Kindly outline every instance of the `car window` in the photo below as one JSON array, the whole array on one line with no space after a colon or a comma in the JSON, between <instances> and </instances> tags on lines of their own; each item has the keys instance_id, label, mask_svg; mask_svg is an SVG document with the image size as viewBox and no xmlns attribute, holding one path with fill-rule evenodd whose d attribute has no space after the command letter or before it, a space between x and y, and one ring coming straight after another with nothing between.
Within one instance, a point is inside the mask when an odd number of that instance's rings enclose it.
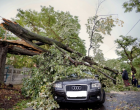
<instances>
[{"instance_id":1,"label":"car window","mask_svg":"<svg viewBox=\"0 0 140 110\"><path fill-rule=\"evenodd\" d=\"M68 76L70 78L77 78L78 76L78 75L74 73ZM88 75L92 75L93 74L89 71L84 71L82 72Z\"/></svg>"},{"instance_id":2,"label":"car window","mask_svg":"<svg viewBox=\"0 0 140 110\"><path fill-rule=\"evenodd\" d=\"M78 75L74 73L70 75L67 77L74 78L78 77Z\"/></svg>"},{"instance_id":3,"label":"car window","mask_svg":"<svg viewBox=\"0 0 140 110\"><path fill-rule=\"evenodd\" d=\"M93 74L89 71L82 71L85 73L89 75L91 75Z\"/></svg>"}]
</instances>

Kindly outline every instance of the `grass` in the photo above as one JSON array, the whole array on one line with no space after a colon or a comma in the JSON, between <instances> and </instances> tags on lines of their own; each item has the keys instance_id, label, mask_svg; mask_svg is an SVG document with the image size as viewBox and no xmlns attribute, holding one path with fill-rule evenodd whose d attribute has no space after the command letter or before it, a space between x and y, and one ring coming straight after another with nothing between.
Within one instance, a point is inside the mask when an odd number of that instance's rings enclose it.
<instances>
[{"instance_id":1,"label":"grass","mask_svg":"<svg viewBox=\"0 0 140 110\"><path fill-rule=\"evenodd\" d=\"M29 102L31 102L31 99L25 99L21 101L19 101L15 106L14 105L12 109L7 109L10 110L24 110L25 108L29 108L28 107L26 104ZM17 84L19 85L14 85L15 88L21 89L22 88L22 84Z\"/></svg>"},{"instance_id":2,"label":"grass","mask_svg":"<svg viewBox=\"0 0 140 110\"><path fill-rule=\"evenodd\" d=\"M16 87L14 88L21 89L22 88L22 84L17 84L12 86Z\"/></svg>"},{"instance_id":3,"label":"grass","mask_svg":"<svg viewBox=\"0 0 140 110\"><path fill-rule=\"evenodd\" d=\"M26 100L27 99L23 100L17 103L12 109L12 110L24 110L24 109L29 107L26 105L28 102L31 102L31 99L29 100L30 99ZM7 109L10 110L11 110L11 109Z\"/></svg>"}]
</instances>

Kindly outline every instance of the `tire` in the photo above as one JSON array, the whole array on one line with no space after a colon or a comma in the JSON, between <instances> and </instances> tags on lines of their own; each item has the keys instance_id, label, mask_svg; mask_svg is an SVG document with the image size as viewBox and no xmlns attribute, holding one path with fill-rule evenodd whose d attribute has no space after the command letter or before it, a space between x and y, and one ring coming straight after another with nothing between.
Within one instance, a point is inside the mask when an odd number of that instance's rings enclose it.
<instances>
[{"instance_id":1,"label":"tire","mask_svg":"<svg viewBox=\"0 0 140 110\"><path fill-rule=\"evenodd\" d=\"M106 98L105 91L103 89L103 99L98 103L103 104L105 101L105 96Z\"/></svg>"}]
</instances>

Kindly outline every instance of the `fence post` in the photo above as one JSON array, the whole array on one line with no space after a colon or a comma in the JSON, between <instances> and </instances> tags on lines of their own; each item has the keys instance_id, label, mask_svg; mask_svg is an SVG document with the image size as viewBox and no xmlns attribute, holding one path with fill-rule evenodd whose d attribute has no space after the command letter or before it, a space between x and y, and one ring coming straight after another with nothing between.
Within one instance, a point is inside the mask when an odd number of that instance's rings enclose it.
<instances>
[{"instance_id":1,"label":"fence post","mask_svg":"<svg viewBox=\"0 0 140 110\"><path fill-rule=\"evenodd\" d=\"M13 77L14 67L11 67L11 83L13 81Z\"/></svg>"}]
</instances>

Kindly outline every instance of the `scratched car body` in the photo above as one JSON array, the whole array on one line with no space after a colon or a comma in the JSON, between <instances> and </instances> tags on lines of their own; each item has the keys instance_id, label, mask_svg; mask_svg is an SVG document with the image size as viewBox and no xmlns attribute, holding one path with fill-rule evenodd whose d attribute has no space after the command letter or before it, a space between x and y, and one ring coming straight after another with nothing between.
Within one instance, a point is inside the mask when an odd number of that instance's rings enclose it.
<instances>
[{"instance_id":1,"label":"scratched car body","mask_svg":"<svg viewBox=\"0 0 140 110\"><path fill-rule=\"evenodd\" d=\"M64 80L56 81L53 86L53 94L54 98L58 103L61 102L61 103L63 102L68 103L66 102L75 103L92 103L97 102L101 104L103 104L105 101L105 92L103 88L102 89L101 84L97 78L77 78L73 77L75 78L69 78ZM88 73L89 75L89 72Z\"/></svg>"}]
</instances>

